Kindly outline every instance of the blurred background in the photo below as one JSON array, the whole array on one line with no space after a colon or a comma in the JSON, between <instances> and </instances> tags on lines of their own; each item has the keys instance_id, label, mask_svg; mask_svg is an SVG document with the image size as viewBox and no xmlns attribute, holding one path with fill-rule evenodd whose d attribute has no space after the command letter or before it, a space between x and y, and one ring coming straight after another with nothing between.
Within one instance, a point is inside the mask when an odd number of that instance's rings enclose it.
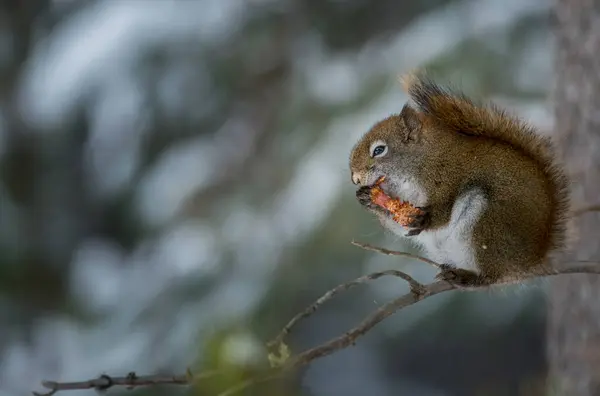
<instances>
[{"instance_id":1,"label":"blurred background","mask_svg":"<svg viewBox=\"0 0 600 396\"><path fill-rule=\"evenodd\" d=\"M435 273L419 262L369 253L349 244L353 239L399 250L413 249L385 233L355 200L347 163L351 146L377 120L400 109L406 99L397 82L398 74L423 66L441 81L450 81L474 96L502 103L545 131L551 131L553 116L548 96L553 78L553 44L550 32L550 3L543 0L200 0L196 1L140 0L4 0L0 8L0 395L24 395L39 389L41 379L72 381L114 375L184 372L189 365L199 372L217 368L225 374L199 383L195 388L110 389L110 394L163 395L192 394L213 396L260 371L266 363L264 344L296 313L333 286L376 270L400 268L426 283ZM544 342L546 321L545 284L472 293L449 292L426 300L387 319L352 347L313 363L289 381L265 383L241 395L541 395L547 368ZM299 326L287 341L295 353L343 333L373 310L409 289L401 280L382 279L340 295ZM91 395L95 391L68 391L64 395Z\"/></svg>"}]
</instances>

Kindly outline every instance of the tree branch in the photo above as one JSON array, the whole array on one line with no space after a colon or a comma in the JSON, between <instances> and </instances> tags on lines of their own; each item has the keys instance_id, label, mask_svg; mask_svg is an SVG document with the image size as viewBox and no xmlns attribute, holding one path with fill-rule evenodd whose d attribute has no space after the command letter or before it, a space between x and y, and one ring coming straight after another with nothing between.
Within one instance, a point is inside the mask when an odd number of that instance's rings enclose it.
<instances>
[{"instance_id":1,"label":"tree branch","mask_svg":"<svg viewBox=\"0 0 600 396\"><path fill-rule=\"evenodd\" d=\"M365 334L379 323L399 310L414 304L428 297L450 290L454 289L454 286L444 281L437 281L422 287L420 294L412 292L397 298L387 303L379 308L365 319L361 323L344 334L318 346L307 350L290 359L290 361L285 368L296 368L307 364L316 359L329 355L338 350L343 349L355 343L356 339Z\"/></svg>"},{"instance_id":2,"label":"tree branch","mask_svg":"<svg viewBox=\"0 0 600 396\"><path fill-rule=\"evenodd\" d=\"M354 280L340 285L330 290L303 311L292 318L288 323L274 339L266 344L270 347L278 346L291 331L292 327L296 325L301 320L311 315L324 303L329 300L342 291L348 290L360 284L386 276L396 276L408 282L412 293L418 295L425 293L425 289L423 285L418 282L407 274L397 270L387 270L385 271L377 272L360 277Z\"/></svg>"},{"instance_id":3,"label":"tree branch","mask_svg":"<svg viewBox=\"0 0 600 396\"><path fill-rule=\"evenodd\" d=\"M59 391L68 390L75 390L94 389L99 391L103 391L115 386L124 386L130 388L134 388L138 386L142 386L164 384L174 384L187 385L192 383L194 379L206 378L219 374L216 372L208 372L198 376L194 376L189 372L183 375L167 376L152 375L146 376L137 376L133 371L126 376L122 377L111 377L107 375L102 375L98 378L85 381L75 382L67 382L43 381L42 386L51 390L45 393L33 392L34 396L50 396Z\"/></svg>"},{"instance_id":4,"label":"tree branch","mask_svg":"<svg viewBox=\"0 0 600 396\"><path fill-rule=\"evenodd\" d=\"M366 275L340 285L328 291L303 311L292 318L272 341L266 344L273 351L268 356L273 368L265 376L245 381L223 392L220 396L229 396L258 383L272 379L284 372L306 365L317 359L324 357L354 344L358 338L364 335L379 323L398 311L431 296L455 289L450 283L441 280L424 285L402 271L394 270L386 270ZM322 344L304 351L296 355L291 355L284 339L295 325L315 312L326 302L341 292L384 276L395 276L407 281L410 287L410 292L385 304L373 312L355 327L345 333ZM134 372L124 377L111 377L103 375L96 379L86 381L65 383L44 380L41 385L51 391L44 394L33 392L37 396L49 396L61 390L88 389L105 390L113 386L122 386L131 387L162 384L191 385L195 381L221 374L217 371L208 372L200 375L193 375L189 370L185 375L167 376L145 376L137 377ZM523 280L540 277L568 274L600 274L600 263L589 261L579 261L565 264L560 267L526 276ZM439 264L425 258L408 253L389 250L353 241L354 245L364 249L388 255L401 256L416 259L438 268ZM477 287L485 288L490 286Z\"/></svg>"},{"instance_id":5,"label":"tree branch","mask_svg":"<svg viewBox=\"0 0 600 396\"><path fill-rule=\"evenodd\" d=\"M292 359L290 363L291 367L296 367L304 365L315 359L326 356L340 349L342 349L354 344L356 339L363 335L379 323L399 310L405 308L418 302L425 298L451 290L455 289L452 285L444 281L439 281L424 285L422 294L418 295L411 293L399 297L377 309L357 326L344 334L316 347L312 348L301 353ZM592 266L582 266L574 268L567 268L558 272L550 273L540 276L533 276L529 278L570 274L600 274L600 269L597 262Z\"/></svg>"},{"instance_id":6,"label":"tree branch","mask_svg":"<svg viewBox=\"0 0 600 396\"><path fill-rule=\"evenodd\" d=\"M359 242L353 241L351 243L356 246L365 249L365 250L377 252L385 255L398 256L415 259L421 261L430 265L437 269L440 269L440 264L424 257L405 252L389 250L384 248L382 248Z\"/></svg>"}]
</instances>

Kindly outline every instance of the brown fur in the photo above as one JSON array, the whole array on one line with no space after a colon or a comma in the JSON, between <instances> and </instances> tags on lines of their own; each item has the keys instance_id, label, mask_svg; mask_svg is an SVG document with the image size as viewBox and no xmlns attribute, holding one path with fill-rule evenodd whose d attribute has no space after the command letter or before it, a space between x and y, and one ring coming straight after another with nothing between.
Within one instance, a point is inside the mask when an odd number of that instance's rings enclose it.
<instances>
[{"instance_id":1,"label":"brown fur","mask_svg":"<svg viewBox=\"0 0 600 396\"><path fill-rule=\"evenodd\" d=\"M414 178L426 193L431 220L424 232L448 225L454 202L465 192L475 188L486 197L487 208L474 227L471 244L474 248L480 274L476 276L479 283L494 283L520 278L519 274L539 270L551 252L564 247L569 208L568 181L556 160L551 141L537 134L532 127L492 105L484 106L476 104L462 94L443 89L423 76L412 75L404 79L404 85L415 107L406 105L400 114L391 116L377 123L355 146L350 156L350 167L353 173L361 176L361 185L367 185L383 174L390 179L387 192L391 195L400 190L401 180L407 174ZM386 141L389 151L384 158L371 158L369 151L372 142L377 140ZM376 212L382 220L388 214Z\"/></svg>"}]
</instances>

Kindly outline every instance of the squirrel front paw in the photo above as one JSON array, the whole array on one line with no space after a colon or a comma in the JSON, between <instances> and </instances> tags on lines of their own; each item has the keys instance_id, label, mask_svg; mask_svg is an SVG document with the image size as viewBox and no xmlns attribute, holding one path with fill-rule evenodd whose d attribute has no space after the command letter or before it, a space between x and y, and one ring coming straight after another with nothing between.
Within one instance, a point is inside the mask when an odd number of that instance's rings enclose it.
<instances>
[{"instance_id":1,"label":"squirrel front paw","mask_svg":"<svg viewBox=\"0 0 600 396\"><path fill-rule=\"evenodd\" d=\"M372 186L364 186L359 188L356 192L356 197L359 203L366 208L375 212L380 213L387 213L387 211L375 204L372 200L372 196L371 194L372 190Z\"/></svg>"},{"instance_id":2,"label":"squirrel front paw","mask_svg":"<svg viewBox=\"0 0 600 396\"><path fill-rule=\"evenodd\" d=\"M409 230L405 236L413 236L418 235L430 224L431 216L429 207L416 207L419 209L419 213L411 214L408 216L410 219L406 226Z\"/></svg>"}]
</instances>

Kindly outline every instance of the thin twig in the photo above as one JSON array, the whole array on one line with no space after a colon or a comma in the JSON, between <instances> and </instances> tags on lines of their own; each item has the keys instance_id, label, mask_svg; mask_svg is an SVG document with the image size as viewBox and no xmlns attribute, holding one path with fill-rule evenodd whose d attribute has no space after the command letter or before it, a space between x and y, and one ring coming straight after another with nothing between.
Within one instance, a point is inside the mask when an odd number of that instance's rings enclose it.
<instances>
[{"instance_id":1,"label":"thin twig","mask_svg":"<svg viewBox=\"0 0 600 396\"><path fill-rule=\"evenodd\" d=\"M600 211L600 205L589 205L591 206L582 207L575 210L573 212L575 216L579 216L586 213L591 212L596 212Z\"/></svg>"},{"instance_id":2,"label":"thin twig","mask_svg":"<svg viewBox=\"0 0 600 396\"><path fill-rule=\"evenodd\" d=\"M296 315L289 321L275 338L266 345L270 348L275 347L290 333L292 328L301 320L309 316L319 309L321 305L343 291L348 290L360 284L386 276L393 276L401 278L408 282L413 294L419 294L424 293L424 286L406 273L396 270L386 270L363 276L349 282L341 284L332 289L327 292L304 310Z\"/></svg>"},{"instance_id":3,"label":"thin twig","mask_svg":"<svg viewBox=\"0 0 600 396\"><path fill-rule=\"evenodd\" d=\"M440 269L440 264L436 262L421 256L405 252L389 250L387 249L374 246L360 242L352 241L351 243L356 246L362 248L366 250L377 252L385 255L400 256L415 259L421 261L430 265L437 269Z\"/></svg>"},{"instance_id":4,"label":"thin twig","mask_svg":"<svg viewBox=\"0 0 600 396\"><path fill-rule=\"evenodd\" d=\"M215 370L194 375L188 370L187 374L181 375L165 376L157 375L137 376L133 371L126 376L120 377L112 377L104 374L97 378L85 381L71 382L42 381L42 386L51 390L45 393L31 392L36 396L50 396L59 391L94 389L101 391L106 390L114 386L124 386L130 388L134 388L140 386L144 386L164 384L181 385L187 385L191 384L195 381L215 376L221 373Z\"/></svg>"},{"instance_id":5,"label":"thin twig","mask_svg":"<svg viewBox=\"0 0 600 396\"><path fill-rule=\"evenodd\" d=\"M307 350L290 359L289 363L284 368L289 369L296 368L305 365L318 358L324 357L331 354L336 351L347 347L354 344L358 338L366 333L376 325L399 310L414 304L426 298L446 291L453 290L454 286L444 281L437 281L423 287L423 293L417 296L413 293L409 293L395 299L379 308L360 323L360 324L344 334L330 340L316 347Z\"/></svg>"},{"instance_id":6,"label":"thin twig","mask_svg":"<svg viewBox=\"0 0 600 396\"><path fill-rule=\"evenodd\" d=\"M555 268L553 272L539 275L531 275L530 277L532 278L536 277L553 276L571 274L600 274L600 262L596 261L589 261L582 260L578 261L565 263L559 267Z\"/></svg>"}]
</instances>

